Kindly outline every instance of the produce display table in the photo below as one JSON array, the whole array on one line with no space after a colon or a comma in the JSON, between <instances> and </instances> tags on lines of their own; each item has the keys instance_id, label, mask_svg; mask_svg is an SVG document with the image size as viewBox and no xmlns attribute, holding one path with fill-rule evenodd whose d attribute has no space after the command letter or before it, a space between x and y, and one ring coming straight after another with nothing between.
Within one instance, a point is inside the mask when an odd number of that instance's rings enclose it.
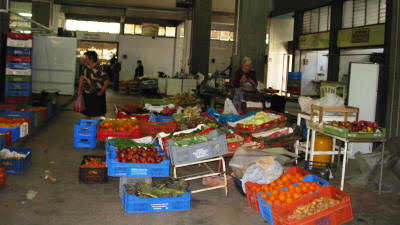
<instances>
[{"instance_id":1,"label":"produce display table","mask_svg":"<svg viewBox=\"0 0 400 225\"><path fill-rule=\"evenodd\" d=\"M346 165L347 161L347 156L348 152L352 151L353 143L378 143L378 142L382 143L381 160L381 164L379 180L379 185L378 194L381 194L382 178L383 173L384 155L385 148L386 138L345 138L330 134L325 132L319 127L311 123L306 127L308 128L307 135L307 140L305 149L306 159L307 161L307 156L310 150L313 154L318 155L326 155L343 154L342 171L341 178L340 189L343 190ZM333 147L335 150L331 151L314 151L314 142L311 142L311 147L309 151L310 142L310 133L313 132L315 137L315 132L328 136L333 138ZM336 151L336 141L338 140L344 142L344 146L343 153L341 153L341 148L339 147L338 151ZM298 152L295 153L298 154ZM316 139L311 139L314 140ZM350 144L350 149L349 147Z\"/></svg>"},{"instance_id":2,"label":"produce display table","mask_svg":"<svg viewBox=\"0 0 400 225\"><path fill-rule=\"evenodd\" d=\"M207 191L218 189L224 189L225 191L226 196L228 196L228 190L226 174L226 168L225 161L223 156L219 156L219 157L214 158L195 162L177 165L172 165L173 169L173 174L174 178L176 178L183 179L187 181L205 178L206 177L210 177L214 176L223 175L224 179L224 184L222 185L211 187L203 188L196 190L191 190L192 194ZM185 176L178 177L177 172L177 168L179 168L191 166L195 165L199 165L202 164L207 167L208 171L208 172L193 174ZM218 161L216 162L222 162L222 164L223 170L220 172L216 172L211 169L208 165L207 163L214 162Z\"/></svg>"}]
</instances>

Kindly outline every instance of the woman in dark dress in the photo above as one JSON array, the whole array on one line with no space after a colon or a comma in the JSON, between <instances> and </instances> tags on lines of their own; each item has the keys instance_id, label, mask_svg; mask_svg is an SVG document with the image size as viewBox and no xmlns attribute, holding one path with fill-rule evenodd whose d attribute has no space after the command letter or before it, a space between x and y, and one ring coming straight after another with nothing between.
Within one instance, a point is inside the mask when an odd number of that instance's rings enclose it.
<instances>
[{"instance_id":1,"label":"woman in dark dress","mask_svg":"<svg viewBox=\"0 0 400 225\"><path fill-rule=\"evenodd\" d=\"M256 73L253 69L252 71L251 65L252 63L250 57L246 57L242 59L242 64L241 68L236 71L233 82L234 92L233 102L238 111L241 111L241 104L243 100L243 95L244 93L242 89L241 90L241 85L247 82L248 83L255 87L257 87Z\"/></svg>"},{"instance_id":2,"label":"woman in dark dress","mask_svg":"<svg viewBox=\"0 0 400 225\"><path fill-rule=\"evenodd\" d=\"M106 73L102 69L98 62L97 53L93 51L89 51L85 53L85 62L86 66L83 71L80 77L79 83L78 96L82 95L84 99L85 106L86 110L82 112L88 117L93 117L104 116L106 113L106 97L105 92L107 87L109 83L109 79Z\"/></svg>"}]
</instances>

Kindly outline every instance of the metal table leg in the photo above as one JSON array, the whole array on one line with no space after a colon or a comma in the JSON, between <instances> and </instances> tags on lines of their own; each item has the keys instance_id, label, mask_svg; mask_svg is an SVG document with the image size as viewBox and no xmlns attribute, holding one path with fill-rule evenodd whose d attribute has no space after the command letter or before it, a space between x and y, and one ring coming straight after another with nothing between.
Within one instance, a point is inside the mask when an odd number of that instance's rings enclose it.
<instances>
[{"instance_id":1,"label":"metal table leg","mask_svg":"<svg viewBox=\"0 0 400 225\"><path fill-rule=\"evenodd\" d=\"M316 131L314 130L312 130L311 143L310 155L309 159L310 158L309 162L310 161L313 161L315 148L315 147Z\"/></svg>"},{"instance_id":2,"label":"metal table leg","mask_svg":"<svg viewBox=\"0 0 400 225\"><path fill-rule=\"evenodd\" d=\"M309 159L308 158L308 151L310 140L310 128L308 128L307 131L307 138L306 143L305 156L305 160Z\"/></svg>"},{"instance_id":3,"label":"metal table leg","mask_svg":"<svg viewBox=\"0 0 400 225\"><path fill-rule=\"evenodd\" d=\"M381 157L381 161L380 174L378 188L378 194L380 195L382 190L381 185L382 187L382 179L383 173L384 159L385 143L384 141L383 143Z\"/></svg>"},{"instance_id":4,"label":"metal table leg","mask_svg":"<svg viewBox=\"0 0 400 225\"><path fill-rule=\"evenodd\" d=\"M348 148L348 143L346 140L345 144L343 156L342 169L341 182L340 186L340 190L344 191L343 190L344 186L344 182L345 174L346 164L347 160L346 160Z\"/></svg>"}]
</instances>

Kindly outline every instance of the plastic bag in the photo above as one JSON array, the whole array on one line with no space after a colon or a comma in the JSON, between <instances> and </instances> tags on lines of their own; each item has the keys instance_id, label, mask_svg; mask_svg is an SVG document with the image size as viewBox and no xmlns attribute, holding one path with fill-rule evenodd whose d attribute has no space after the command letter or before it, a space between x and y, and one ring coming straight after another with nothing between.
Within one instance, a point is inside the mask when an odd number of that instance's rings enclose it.
<instances>
[{"instance_id":1,"label":"plastic bag","mask_svg":"<svg viewBox=\"0 0 400 225\"><path fill-rule=\"evenodd\" d=\"M222 114L230 114L239 115L239 114L236 109L232 101L228 98L226 98L224 106L224 113Z\"/></svg>"},{"instance_id":2,"label":"plastic bag","mask_svg":"<svg viewBox=\"0 0 400 225\"><path fill-rule=\"evenodd\" d=\"M85 110L85 105L84 100L82 95L78 96L78 97L75 103L74 110L77 112L81 112Z\"/></svg>"},{"instance_id":3,"label":"plastic bag","mask_svg":"<svg viewBox=\"0 0 400 225\"><path fill-rule=\"evenodd\" d=\"M255 164L251 165L246 171L241 180L242 180L242 188L245 193L246 193L245 188L245 183L248 182L252 182L260 184L268 184L274 181L279 178L282 174L283 173L283 169L281 165L278 161L274 160L272 164L267 170L263 170L259 165Z\"/></svg>"}]
</instances>

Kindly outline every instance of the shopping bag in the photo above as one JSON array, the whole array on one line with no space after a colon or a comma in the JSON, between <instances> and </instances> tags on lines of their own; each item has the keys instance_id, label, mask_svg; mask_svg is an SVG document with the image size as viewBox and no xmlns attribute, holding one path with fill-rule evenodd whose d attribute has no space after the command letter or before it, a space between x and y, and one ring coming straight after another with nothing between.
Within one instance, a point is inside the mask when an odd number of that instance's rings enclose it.
<instances>
[{"instance_id":1,"label":"shopping bag","mask_svg":"<svg viewBox=\"0 0 400 225\"><path fill-rule=\"evenodd\" d=\"M223 114L230 114L239 115L239 114L234 105L232 101L228 98L226 98L224 106L224 110Z\"/></svg>"},{"instance_id":2,"label":"shopping bag","mask_svg":"<svg viewBox=\"0 0 400 225\"><path fill-rule=\"evenodd\" d=\"M78 96L78 97L75 103L74 110L74 111L79 112L83 112L85 109L85 105L84 100L82 95Z\"/></svg>"}]
</instances>

